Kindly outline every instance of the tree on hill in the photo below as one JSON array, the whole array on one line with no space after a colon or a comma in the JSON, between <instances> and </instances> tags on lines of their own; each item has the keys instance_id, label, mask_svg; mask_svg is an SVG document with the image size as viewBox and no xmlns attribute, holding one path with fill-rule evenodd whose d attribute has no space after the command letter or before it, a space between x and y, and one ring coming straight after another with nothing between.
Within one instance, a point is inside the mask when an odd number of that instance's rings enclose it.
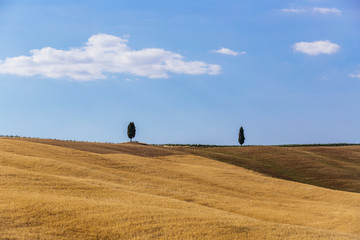
<instances>
[{"instance_id":1,"label":"tree on hill","mask_svg":"<svg viewBox=\"0 0 360 240\"><path fill-rule=\"evenodd\" d=\"M132 138L136 137L135 136L136 130L134 122L130 122L128 126L127 133L128 136L130 140L130 142L132 142Z\"/></svg>"},{"instance_id":2,"label":"tree on hill","mask_svg":"<svg viewBox=\"0 0 360 240\"><path fill-rule=\"evenodd\" d=\"M242 126L239 131L239 135L238 140L241 146L245 141L244 130Z\"/></svg>"}]
</instances>

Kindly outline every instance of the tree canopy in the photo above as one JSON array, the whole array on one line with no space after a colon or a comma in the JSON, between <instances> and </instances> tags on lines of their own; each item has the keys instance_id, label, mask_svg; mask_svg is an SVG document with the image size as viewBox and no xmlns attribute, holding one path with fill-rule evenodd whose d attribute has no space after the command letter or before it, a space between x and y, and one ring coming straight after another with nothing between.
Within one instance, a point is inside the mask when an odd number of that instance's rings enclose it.
<instances>
[{"instance_id":1,"label":"tree canopy","mask_svg":"<svg viewBox=\"0 0 360 240\"><path fill-rule=\"evenodd\" d=\"M242 126L241 127L239 131L239 135L238 140L240 144L240 145L244 144L245 141L244 130Z\"/></svg>"},{"instance_id":2,"label":"tree canopy","mask_svg":"<svg viewBox=\"0 0 360 240\"><path fill-rule=\"evenodd\" d=\"M128 126L127 133L128 136L130 140L130 142L132 142L132 138L134 138L136 133L136 130L134 122L130 122Z\"/></svg>"}]
</instances>

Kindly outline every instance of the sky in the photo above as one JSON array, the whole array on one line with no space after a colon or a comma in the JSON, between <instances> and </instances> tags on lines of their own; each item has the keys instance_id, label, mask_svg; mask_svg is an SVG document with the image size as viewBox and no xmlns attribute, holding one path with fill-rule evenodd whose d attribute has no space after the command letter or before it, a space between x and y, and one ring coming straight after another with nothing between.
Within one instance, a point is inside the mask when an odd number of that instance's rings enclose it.
<instances>
[{"instance_id":1,"label":"sky","mask_svg":"<svg viewBox=\"0 0 360 240\"><path fill-rule=\"evenodd\" d=\"M134 140L152 144L204 144L237 145L239 128L243 126L247 145L331 143L360 143L360 2L356 0L305 0L283 1L265 0L261 1L241 0L169 0L67 1L37 1L0 0L0 134L82 141L113 142L128 142L126 131L130 121L134 122L137 130Z\"/></svg>"}]
</instances>

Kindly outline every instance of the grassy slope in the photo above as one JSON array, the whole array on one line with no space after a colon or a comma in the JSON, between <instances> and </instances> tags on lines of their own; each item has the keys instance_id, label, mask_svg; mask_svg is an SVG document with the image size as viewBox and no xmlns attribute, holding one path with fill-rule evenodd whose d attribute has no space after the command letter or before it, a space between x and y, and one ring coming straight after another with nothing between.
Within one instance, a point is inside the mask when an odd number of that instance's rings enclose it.
<instances>
[{"instance_id":1,"label":"grassy slope","mask_svg":"<svg viewBox=\"0 0 360 240\"><path fill-rule=\"evenodd\" d=\"M209 158L242 167L275 177L314 185L334 189L360 193L360 146L343 146L301 147L287 147L265 146L241 147L226 147L204 148L185 147L179 148L173 148L189 153Z\"/></svg>"},{"instance_id":2,"label":"grassy slope","mask_svg":"<svg viewBox=\"0 0 360 240\"><path fill-rule=\"evenodd\" d=\"M360 239L360 194L332 190L268 177L236 166L197 156L181 154L176 150L137 144L112 144L78 143L55 141L14 139L0 139L0 239L247 239Z\"/></svg>"}]
</instances>

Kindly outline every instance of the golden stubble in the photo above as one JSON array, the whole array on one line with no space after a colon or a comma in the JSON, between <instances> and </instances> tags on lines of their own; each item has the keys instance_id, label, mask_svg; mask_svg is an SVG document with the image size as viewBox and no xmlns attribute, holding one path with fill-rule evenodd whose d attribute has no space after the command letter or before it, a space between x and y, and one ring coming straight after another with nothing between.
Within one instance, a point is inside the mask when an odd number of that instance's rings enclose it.
<instances>
[{"instance_id":1,"label":"golden stubble","mask_svg":"<svg viewBox=\"0 0 360 240\"><path fill-rule=\"evenodd\" d=\"M119 153L98 153L58 146L12 139L0 139L0 239L360 239L360 194L332 190L268 177L261 174L231 165L202 157L182 154L152 157L145 157ZM140 146L133 151L139 151Z\"/></svg>"}]
</instances>

